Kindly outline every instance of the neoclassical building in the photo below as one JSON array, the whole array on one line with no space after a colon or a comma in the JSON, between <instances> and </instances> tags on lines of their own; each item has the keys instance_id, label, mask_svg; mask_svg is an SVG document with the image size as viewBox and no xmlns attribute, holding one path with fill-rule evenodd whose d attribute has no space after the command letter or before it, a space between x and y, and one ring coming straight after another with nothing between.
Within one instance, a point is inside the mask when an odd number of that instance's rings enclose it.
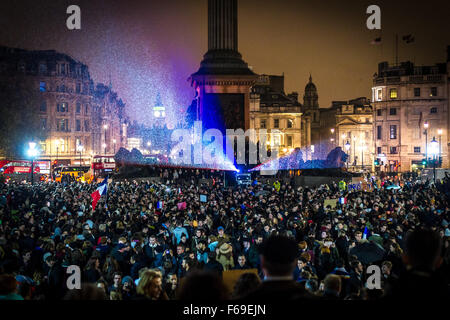
<instances>
[{"instance_id":1,"label":"neoclassical building","mask_svg":"<svg viewBox=\"0 0 450 320\"><path fill-rule=\"evenodd\" d=\"M374 124L373 129L375 154L382 162L381 170L390 171L408 171L422 168L422 159L432 157L431 146L431 140L439 141L438 156L442 157L442 167L449 168L448 150L449 138L448 132L450 122L449 103L450 45L447 49L447 62L435 64L434 66L416 66L411 62L407 61L397 65L390 65L386 62L379 63L378 72L374 75L372 91L372 103L374 107Z\"/></svg>"},{"instance_id":2,"label":"neoclassical building","mask_svg":"<svg viewBox=\"0 0 450 320\"><path fill-rule=\"evenodd\" d=\"M23 81L30 84L32 90L39 91L41 100L39 104L39 119L35 119L47 133L47 139L40 142L40 159L56 161L60 164L77 164L81 162L88 165L94 155L111 154L125 143L126 137L126 126L125 105L112 90L110 86L99 84L95 86L87 66L66 54L60 53L53 50L35 51L5 47L0 47L0 81L6 81L13 79L17 81Z\"/></svg>"},{"instance_id":3,"label":"neoclassical building","mask_svg":"<svg viewBox=\"0 0 450 320\"><path fill-rule=\"evenodd\" d=\"M370 100L364 97L361 97L346 101L333 101L331 107L321 111L321 128L322 136L325 137L323 144L327 148L327 152L336 147L340 147L349 155L348 162L349 167L353 169L359 169L363 168L373 170L374 155L373 148L373 109L370 103Z\"/></svg>"},{"instance_id":4,"label":"neoclassical building","mask_svg":"<svg viewBox=\"0 0 450 320\"><path fill-rule=\"evenodd\" d=\"M301 105L298 101L298 93L294 92L290 94L286 94L284 90L284 75L280 76L270 75L259 75L258 79L253 87L250 96L250 128L254 128L258 137L260 129L267 130L268 138L266 142L268 146L279 145L279 154L283 155L293 151L296 148L302 148L302 118Z\"/></svg>"}]
</instances>

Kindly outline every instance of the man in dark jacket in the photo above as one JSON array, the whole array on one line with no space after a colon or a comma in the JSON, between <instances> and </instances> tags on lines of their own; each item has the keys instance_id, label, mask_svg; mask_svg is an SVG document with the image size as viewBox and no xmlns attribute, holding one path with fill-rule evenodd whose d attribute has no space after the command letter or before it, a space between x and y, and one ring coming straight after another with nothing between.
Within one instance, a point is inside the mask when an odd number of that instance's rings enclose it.
<instances>
[{"instance_id":1,"label":"man in dark jacket","mask_svg":"<svg viewBox=\"0 0 450 320\"><path fill-rule=\"evenodd\" d=\"M305 289L293 280L293 273L297 259L297 244L293 239L283 236L274 235L266 239L262 245L260 250L260 254L261 267L264 273L265 278L261 285L255 290L247 295L243 300L262 301L286 301L294 299L305 299L308 295Z\"/></svg>"},{"instance_id":2,"label":"man in dark jacket","mask_svg":"<svg viewBox=\"0 0 450 320\"><path fill-rule=\"evenodd\" d=\"M203 269L206 271L210 271L218 273L221 277L223 272L223 267L221 263L219 263L216 259L216 253L212 251L208 252L208 259Z\"/></svg>"},{"instance_id":3,"label":"man in dark jacket","mask_svg":"<svg viewBox=\"0 0 450 320\"><path fill-rule=\"evenodd\" d=\"M442 244L442 240L437 232L427 229L416 229L407 235L406 241L404 261L407 266L407 271L399 276L398 280L393 280L387 291L387 298L415 300L420 299L432 300L448 299L450 295L448 283L439 271L442 263L442 257L440 256Z\"/></svg>"},{"instance_id":4,"label":"man in dark jacket","mask_svg":"<svg viewBox=\"0 0 450 320\"><path fill-rule=\"evenodd\" d=\"M242 254L238 256L237 262L238 262L233 269L236 270L241 270L248 269L252 268L247 264L246 258L244 254Z\"/></svg>"}]
</instances>

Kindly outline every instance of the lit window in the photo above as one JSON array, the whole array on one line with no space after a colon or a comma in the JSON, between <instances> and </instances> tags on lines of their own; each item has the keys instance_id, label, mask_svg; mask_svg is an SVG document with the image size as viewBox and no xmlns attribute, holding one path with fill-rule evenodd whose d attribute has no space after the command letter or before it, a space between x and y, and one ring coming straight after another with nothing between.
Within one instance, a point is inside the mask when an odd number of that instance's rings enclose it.
<instances>
[{"instance_id":1,"label":"lit window","mask_svg":"<svg viewBox=\"0 0 450 320\"><path fill-rule=\"evenodd\" d=\"M377 100L380 101L382 100L382 89L378 89L377 92Z\"/></svg>"},{"instance_id":2,"label":"lit window","mask_svg":"<svg viewBox=\"0 0 450 320\"><path fill-rule=\"evenodd\" d=\"M397 97L397 89L395 88L391 88L390 91L390 98L393 99L397 99L398 95Z\"/></svg>"},{"instance_id":3,"label":"lit window","mask_svg":"<svg viewBox=\"0 0 450 320\"><path fill-rule=\"evenodd\" d=\"M437 96L437 87L431 87L430 97L431 96Z\"/></svg>"},{"instance_id":4,"label":"lit window","mask_svg":"<svg viewBox=\"0 0 450 320\"><path fill-rule=\"evenodd\" d=\"M397 139L397 126L395 125L391 125L390 128L390 139Z\"/></svg>"},{"instance_id":5,"label":"lit window","mask_svg":"<svg viewBox=\"0 0 450 320\"><path fill-rule=\"evenodd\" d=\"M260 122L260 128L265 129L266 127L266 120L265 119L261 119Z\"/></svg>"},{"instance_id":6,"label":"lit window","mask_svg":"<svg viewBox=\"0 0 450 320\"><path fill-rule=\"evenodd\" d=\"M292 141L292 136L287 136L287 146L292 147L293 139Z\"/></svg>"}]
</instances>

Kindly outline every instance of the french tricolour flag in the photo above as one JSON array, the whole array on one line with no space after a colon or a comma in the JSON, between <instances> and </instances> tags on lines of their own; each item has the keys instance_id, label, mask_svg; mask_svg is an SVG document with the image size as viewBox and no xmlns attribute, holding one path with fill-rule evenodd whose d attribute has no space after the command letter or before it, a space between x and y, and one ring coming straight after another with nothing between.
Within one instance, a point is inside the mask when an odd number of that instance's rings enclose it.
<instances>
[{"instance_id":1,"label":"french tricolour flag","mask_svg":"<svg viewBox=\"0 0 450 320\"><path fill-rule=\"evenodd\" d=\"M92 199L92 209L95 210L97 202L102 197L100 196L106 195L107 191L107 187L108 183L107 184L107 179L106 177L103 181L91 195Z\"/></svg>"}]
</instances>

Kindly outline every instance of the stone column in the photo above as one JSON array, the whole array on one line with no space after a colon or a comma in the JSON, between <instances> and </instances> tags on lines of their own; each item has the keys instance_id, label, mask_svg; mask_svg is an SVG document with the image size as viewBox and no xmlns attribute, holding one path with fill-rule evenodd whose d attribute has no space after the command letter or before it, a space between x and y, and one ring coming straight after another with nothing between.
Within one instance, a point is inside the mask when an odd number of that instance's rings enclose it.
<instances>
[{"instance_id":1,"label":"stone column","mask_svg":"<svg viewBox=\"0 0 450 320\"><path fill-rule=\"evenodd\" d=\"M238 40L237 5L237 0L208 0L208 50L229 50L238 51Z\"/></svg>"}]
</instances>

